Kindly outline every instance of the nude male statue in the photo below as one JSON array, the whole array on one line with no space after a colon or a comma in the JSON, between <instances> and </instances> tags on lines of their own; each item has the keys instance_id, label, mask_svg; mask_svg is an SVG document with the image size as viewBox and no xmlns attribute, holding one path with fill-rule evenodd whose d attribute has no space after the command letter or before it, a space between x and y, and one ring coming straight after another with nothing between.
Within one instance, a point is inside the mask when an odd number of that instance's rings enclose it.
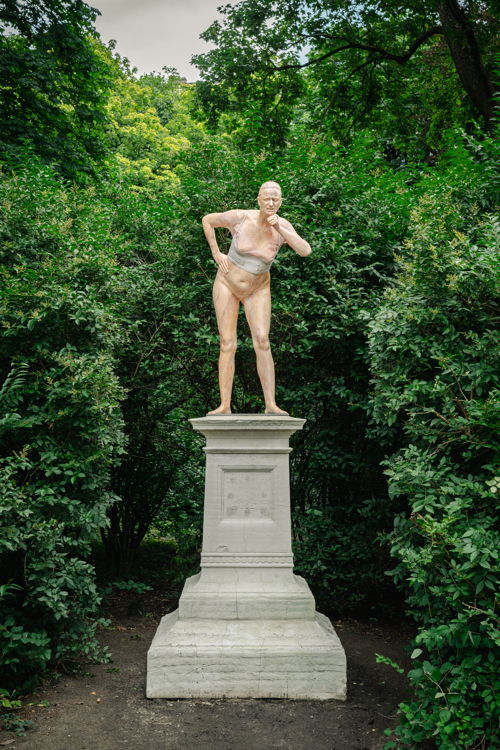
<instances>
[{"instance_id":1,"label":"nude male statue","mask_svg":"<svg viewBox=\"0 0 500 750\"><path fill-rule=\"evenodd\" d=\"M281 189L278 183L269 180L261 186L257 199L260 210L247 210L235 209L220 213L207 214L202 221L204 231L218 269L213 288L213 297L220 339L219 373L220 405L208 415L231 414L231 396L234 377L237 321L240 302L243 304L256 354L257 369L265 399L265 413L271 415L287 415L286 411L280 409L275 402L275 374L269 339L271 308L270 279L270 267L281 245L287 243L298 255L307 256L312 252L309 243L299 236L291 224L277 214L282 202ZM214 231L216 227L224 227L230 230L233 238L228 254L223 254L219 249Z\"/></svg>"}]
</instances>

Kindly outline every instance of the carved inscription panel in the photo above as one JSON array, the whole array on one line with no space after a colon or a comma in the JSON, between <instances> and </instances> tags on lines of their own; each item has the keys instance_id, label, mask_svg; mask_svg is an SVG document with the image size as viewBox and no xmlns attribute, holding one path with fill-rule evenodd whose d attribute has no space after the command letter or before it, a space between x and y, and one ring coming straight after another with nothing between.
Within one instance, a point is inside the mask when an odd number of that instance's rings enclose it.
<instances>
[{"instance_id":1,"label":"carved inscription panel","mask_svg":"<svg viewBox=\"0 0 500 750\"><path fill-rule=\"evenodd\" d=\"M273 467L232 467L221 467L222 471L221 501L222 499L221 516L222 521L274 522Z\"/></svg>"}]
</instances>

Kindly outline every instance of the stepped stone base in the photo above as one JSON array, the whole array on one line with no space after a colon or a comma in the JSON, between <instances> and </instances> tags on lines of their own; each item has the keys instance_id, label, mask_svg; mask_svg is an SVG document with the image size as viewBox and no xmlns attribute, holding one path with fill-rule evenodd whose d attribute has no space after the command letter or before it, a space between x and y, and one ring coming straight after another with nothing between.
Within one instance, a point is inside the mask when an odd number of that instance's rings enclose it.
<instances>
[{"instance_id":1,"label":"stepped stone base","mask_svg":"<svg viewBox=\"0 0 500 750\"><path fill-rule=\"evenodd\" d=\"M314 620L299 619L277 620L180 619L178 610L163 617L148 653L147 698L241 698L346 699L346 667L344 651L329 619L317 612Z\"/></svg>"},{"instance_id":2,"label":"stepped stone base","mask_svg":"<svg viewBox=\"0 0 500 750\"><path fill-rule=\"evenodd\" d=\"M179 615L181 619L203 619L207 618L244 620L251 619L314 619L315 601L307 583L302 577L294 575L291 569L218 568L220 569L205 569L200 573L186 580L179 604Z\"/></svg>"}]
</instances>

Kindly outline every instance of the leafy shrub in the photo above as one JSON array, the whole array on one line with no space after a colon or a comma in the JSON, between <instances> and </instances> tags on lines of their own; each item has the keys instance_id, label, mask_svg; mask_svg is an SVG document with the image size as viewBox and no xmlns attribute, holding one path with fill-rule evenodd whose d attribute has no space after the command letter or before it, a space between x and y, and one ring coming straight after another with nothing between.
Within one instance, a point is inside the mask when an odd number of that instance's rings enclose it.
<instances>
[{"instance_id":1,"label":"leafy shrub","mask_svg":"<svg viewBox=\"0 0 500 750\"><path fill-rule=\"evenodd\" d=\"M104 127L106 120L105 106L111 81L111 70L106 59L96 53L97 33L93 26L98 11L85 3L68 0L30 0L29 3L2 3L0 7L0 73L3 83L0 93L0 107L2 114L0 125L0 155L17 157L22 164L24 148L28 142L43 160L55 163L64 174L81 177L94 171L97 164L101 162L107 151Z\"/></svg>"},{"instance_id":2,"label":"leafy shrub","mask_svg":"<svg viewBox=\"0 0 500 750\"><path fill-rule=\"evenodd\" d=\"M16 173L1 175L0 199L4 207L0 221L2 244L2 279L0 359L2 414L0 425L0 559L1 581L8 594L1 603L0 649L3 685L25 690L48 665L70 665L82 655L96 656L96 612L99 602L93 567L86 561L92 539L107 520L107 510L117 497L110 491L110 469L125 447L119 403L124 394L113 371L113 351L118 333L109 312L115 267L112 249L106 235L106 212L98 207L93 191L66 190L47 168L28 158Z\"/></svg>"},{"instance_id":3,"label":"leafy shrub","mask_svg":"<svg viewBox=\"0 0 500 750\"><path fill-rule=\"evenodd\" d=\"M332 611L361 611L368 600L373 604L382 591L391 599L395 587L384 574L388 558L377 543L377 535L389 529L395 503L387 498L386 483L380 465L385 449L369 435L368 393L370 378L364 312L373 310L394 265L393 251L404 239L414 198L407 185L418 178L413 169L396 172L387 166L375 135L360 133L352 150L311 142L302 131L279 157L240 151L224 136L214 136L193 145L181 169L183 203L177 207L182 220L173 219L161 266L159 299L169 300L179 329L159 344L174 356L202 399L199 407L207 409L215 404L218 339L211 304L211 286L215 271L199 222L204 213L242 206L253 207L260 183L271 177L281 182L284 198L282 212L311 243L314 253L304 260L284 246L272 268L273 314L271 340L276 367L278 403L306 421L305 429L294 438L294 450L290 458L296 561L300 571L311 581L322 605ZM240 324L233 403L236 412L259 412L262 408L261 387L257 377L253 347L243 320ZM219 232L221 248L228 247L228 236ZM166 280L171 278L176 291L174 300ZM169 329L162 315L162 331ZM147 297L156 299L153 289Z\"/></svg>"},{"instance_id":4,"label":"leafy shrub","mask_svg":"<svg viewBox=\"0 0 500 750\"><path fill-rule=\"evenodd\" d=\"M457 145L449 155L446 173L433 175L413 212L409 235L394 285L388 291L371 325L370 344L374 375L373 412L383 438L394 429L402 430L403 445L386 464L390 496L407 499L410 511L397 515L390 538L391 554L399 561L392 574L396 582L405 588L409 610L419 626L412 657L415 663L408 675L415 692L415 700L401 705L401 723L388 747L484 748L495 747L499 717L498 672L499 621L496 606L500 542L495 510L500 481L495 475L498 415L497 358L494 327L499 302L495 288L500 230L496 217L488 213L489 187L484 178L495 150L488 141L481 148L482 162Z\"/></svg>"}]
</instances>

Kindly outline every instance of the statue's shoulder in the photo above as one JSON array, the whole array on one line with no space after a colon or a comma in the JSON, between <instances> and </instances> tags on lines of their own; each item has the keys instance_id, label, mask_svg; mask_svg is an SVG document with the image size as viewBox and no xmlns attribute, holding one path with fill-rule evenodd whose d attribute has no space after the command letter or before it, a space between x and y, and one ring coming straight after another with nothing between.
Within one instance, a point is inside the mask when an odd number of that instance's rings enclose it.
<instances>
[{"instance_id":1,"label":"statue's shoulder","mask_svg":"<svg viewBox=\"0 0 500 750\"><path fill-rule=\"evenodd\" d=\"M241 224L245 217L245 211L241 209L232 209L219 213L218 216L219 226L225 227L233 230Z\"/></svg>"},{"instance_id":2,"label":"statue's shoulder","mask_svg":"<svg viewBox=\"0 0 500 750\"><path fill-rule=\"evenodd\" d=\"M249 216L258 213L258 212L252 210L237 208L239 209L234 209L233 213L238 219L240 221Z\"/></svg>"},{"instance_id":3,"label":"statue's shoulder","mask_svg":"<svg viewBox=\"0 0 500 750\"><path fill-rule=\"evenodd\" d=\"M237 209L238 219L238 224L242 224L245 220L249 220L254 223L258 218L259 212L258 210L250 209Z\"/></svg>"}]
</instances>

